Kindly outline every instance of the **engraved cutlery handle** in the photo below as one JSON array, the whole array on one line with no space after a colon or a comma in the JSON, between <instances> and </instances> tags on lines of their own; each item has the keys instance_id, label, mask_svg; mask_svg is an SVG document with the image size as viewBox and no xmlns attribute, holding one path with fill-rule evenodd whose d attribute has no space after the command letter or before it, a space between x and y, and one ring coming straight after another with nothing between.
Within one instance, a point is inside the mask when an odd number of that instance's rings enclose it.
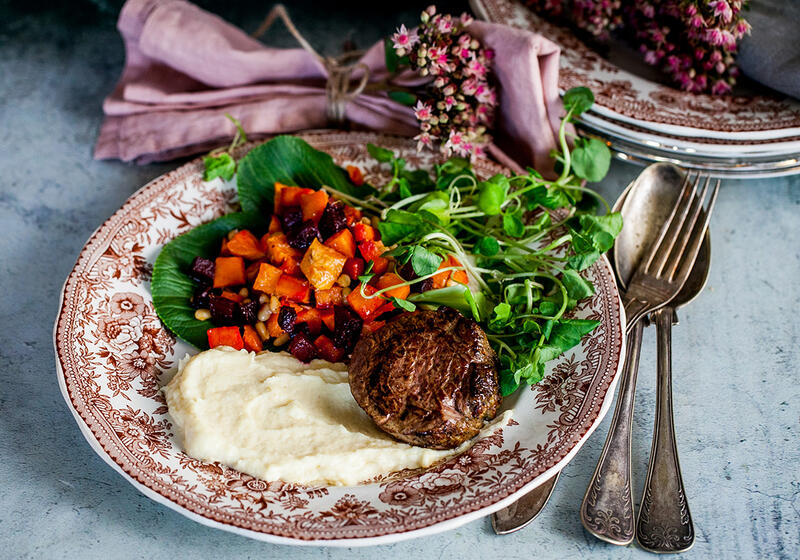
<instances>
[{"instance_id":1,"label":"engraved cutlery handle","mask_svg":"<svg viewBox=\"0 0 800 560\"><path fill-rule=\"evenodd\" d=\"M634 516L632 500L631 475L631 430L638 363L644 325L643 321L637 321L629 331L627 353L615 410L610 429L597 466L581 505L580 515L582 522L586 529L598 538L614 544L623 545L629 544L634 539Z\"/></svg>"},{"instance_id":2,"label":"engraved cutlery handle","mask_svg":"<svg viewBox=\"0 0 800 560\"><path fill-rule=\"evenodd\" d=\"M657 400L653 440L648 469L636 531L637 539L642 547L653 552L673 553L688 550L693 544L695 535L681 474L675 437L673 418L671 377L671 328L675 317L673 308L667 306L653 313L657 332L657 365L658 369Z\"/></svg>"}]
</instances>

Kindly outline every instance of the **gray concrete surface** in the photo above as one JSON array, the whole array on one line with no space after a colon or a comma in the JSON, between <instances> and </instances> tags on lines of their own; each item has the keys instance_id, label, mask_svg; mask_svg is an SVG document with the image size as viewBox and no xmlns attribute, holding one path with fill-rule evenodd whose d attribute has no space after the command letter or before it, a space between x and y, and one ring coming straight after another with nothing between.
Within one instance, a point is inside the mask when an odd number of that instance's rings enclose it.
<instances>
[{"instance_id":1,"label":"gray concrete surface","mask_svg":"<svg viewBox=\"0 0 800 560\"><path fill-rule=\"evenodd\" d=\"M634 546L618 548L596 540L582 529L577 510L609 426L607 419L565 472L550 504L532 527L512 536L496 537L487 518L441 535L376 548L356 549L295 548L265 544L202 526L142 496L94 454L78 430L57 388L51 334L61 286L85 240L134 190L176 164L138 166L92 160L91 151L101 119L100 102L112 88L122 66L122 47L111 18L90 16L91 10L23 12L17 7L0 7L0 328L0 558L141 558L177 560L184 558L385 558L624 559L650 556ZM707 291L681 315L681 325L674 330L676 423L685 481L698 534L697 544L684 558L800 558L800 304L800 178L725 182L712 223L713 265ZM412 18L419 7L405 5L398 11L314 8L309 1L295 9L301 24L311 28L317 46L333 51L348 34L364 45ZM650 442L654 404L655 340L652 332L645 333L633 444L637 498L643 481ZM616 163L601 189L612 200L636 173L638 168ZM267 8L236 4L226 14L244 25Z\"/></svg>"}]
</instances>

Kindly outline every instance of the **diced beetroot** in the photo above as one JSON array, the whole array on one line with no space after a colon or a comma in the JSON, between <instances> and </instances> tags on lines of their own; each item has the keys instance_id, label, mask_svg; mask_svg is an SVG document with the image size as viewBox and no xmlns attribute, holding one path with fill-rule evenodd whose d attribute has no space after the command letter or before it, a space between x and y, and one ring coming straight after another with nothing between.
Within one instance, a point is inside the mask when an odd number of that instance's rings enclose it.
<instances>
[{"instance_id":1,"label":"diced beetroot","mask_svg":"<svg viewBox=\"0 0 800 560\"><path fill-rule=\"evenodd\" d=\"M299 207L291 207L283 210L283 213L280 219L283 232L289 235L296 231L299 228L303 221L302 212Z\"/></svg>"},{"instance_id":2,"label":"diced beetroot","mask_svg":"<svg viewBox=\"0 0 800 560\"><path fill-rule=\"evenodd\" d=\"M331 362L340 362L344 357L344 350L335 346L330 338L325 335L320 335L314 342L314 344L317 349L318 353L321 358Z\"/></svg>"},{"instance_id":3,"label":"diced beetroot","mask_svg":"<svg viewBox=\"0 0 800 560\"><path fill-rule=\"evenodd\" d=\"M278 314L278 325L287 333L291 335L294 330L297 317L297 313L294 308L287 306L282 306Z\"/></svg>"},{"instance_id":4,"label":"diced beetroot","mask_svg":"<svg viewBox=\"0 0 800 560\"><path fill-rule=\"evenodd\" d=\"M347 220L345 214L343 205L338 202L329 202L323 212L318 225L319 231L323 239L327 239L347 227Z\"/></svg>"},{"instance_id":5,"label":"diced beetroot","mask_svg":"<svg viewBox=\"0 0 800 560\"><path fill-rule=\"evenodd\" d=\"M289 346L289 350L291 354L304 363L308 363L317 356L317 349L306 334L298 333L292 340Z\"/></svg>"},{"instance_id":6,"label":"diced beetroot","mask_svg":"<svg viewBox=\"0 0 800 560\"><path fill-rule=\"evenodd\" d=\"M305 251L312 243L314 239L319 239L320 235L316 224L311 220L305 220L294 233L287 234L287 238L290 246L296 249Z\"/></svg>"},{"instance_id":7,"label":"diced beetroot","mask_svg":"<svg viewBox=\"0 0 800 560\"><path fill-rule=\"evenodd\" d=\"M219 292L219 290L215 290L209 285L199 287L195 292L192 298L191 303L195 309L208 308L210 304L210 298Z\"/></svg>"},{"instance_id":8,"label":"diced beetroot","mask_svg":"<svg viewBox=\"0 0 800 560\"><path fill-rule=\"evenodd\" d=\"M209 302L209 308L212 316L212 320L215 324L222 325L237 325L237 309L241 306L237 302L221 296L211 295Z\"/></svg>"},{"instance_id":9,"label":"diced beetroot","mask_svg":"<svg viewBox=\"0 0 800 560\"><path fill-rule=\"evenodd\" d=\"M349 276L353 280L357 279L361 275L362 275L365 269L365 261L359 257L353 258L348 258L344 265L343 272Z\"/></svg>"},{"instance_id":10,"label":"diced beetroot","mask_svg":"<svg viewBox=\"0 0 800 560\"><path fill-rule=\"evenodd\" d=\"M254 324L257 320L259 305L257 301L252 301L245 303L241 303L237 312L236 319L238 324L245 325Z\"/></svg>"},{"instance_id":11,"label":"diced beetroot","mask_svg":"<svg viewBox=\"0 0 800 560\"><path fill-rule=\"evenodd\" d=\"M420 293L428 291L434 289L434 283L433 278L429 278L413 286L419 286L418 290Z\"/></svg>"},{"instance_id":12,"label":"diced beetroot","mask_svg":"<svg viewBox=\"0 0 800 560\"><path fill-rule=\"evenodd\" d=\"M344 350L348 354L352 351L361 333L363 321L350 307L339 306L334 307L334 332L333 341L335 346Z\"/></svg>"},{"instance_id":13,"label":"diced beetroot","mask_svg":"<svg viewBox=\"0 0 800 560\"><path fill-rule=\"evenodd\" d=\"M212 284L214 279L215 265L214 261L198 256L193 260L189 274L191 278L203 285L208 285Z\"/></svg>"}]
</instances>

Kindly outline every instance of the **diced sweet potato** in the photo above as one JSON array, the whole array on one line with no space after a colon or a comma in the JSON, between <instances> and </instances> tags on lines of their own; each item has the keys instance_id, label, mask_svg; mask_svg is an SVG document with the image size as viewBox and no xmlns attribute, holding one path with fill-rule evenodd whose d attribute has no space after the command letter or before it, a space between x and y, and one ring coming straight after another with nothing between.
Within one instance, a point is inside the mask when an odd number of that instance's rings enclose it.
<instances>
[{"instance_id":1,"label":"diced sweet potato","mask_svg":"<svg viewBox=\"0 0 800 560\"><path fill-rule=\"evenodd\" d=\"M232 255L240 256L248 260L257 260L263 258L265 254L258 239L248 230L241 230L232 237L228 242L228 249Z\"/></svg>"},{"instance_id":2,"label":"diced sweet potato","mask_svg":"<svg viewBox=\"0 0 800 560\"><path fill-rule=\"evenodd\" d=\"M271 338L275 338L281 336L286 332L281 327L278 322L278 313L272 313L267 321L267 327L268 333Z\"/></svg>"},{"instance_id":3,"label":"diced sweet potato","mask_svg":"<svg viewBox=\"0 0 800 560\"><path fill-rule=\"evenodd\" d=\"M376 287L380 290L404 284L405 280L396 274L387 272L378 279ZM403 285L396 288L390 289L382 294L386 297L394 297L400 299L406 299L410 293L410 285Z\"/></svg>"},{"instance_id":4,"label":"diced sweet potato","mask_svg":"<svg viewBox=\"0 0 800 560\"><path fill-rule=\"evenodd\" d=\"M452 280L464 284L468 284L468 276L464 270L450 270L438 273L432 277L434 289L444 288L447 284L448 280ZM445 268L458 267L463 265L454 256L448 255L442 262L439 267L440 270Z\"/></svg>"},{"instance_id":5,"label":"diced sweet potato","mask_svg":"<svg viewBox=\"0 0 800 560\"><path fill-rule=\"evenodd\" d=\"M302 212L303 220L311 220L318 223L327 205L329 197L327 193L322 190L318 190L300 196L300 207Z\"/></svg>"},{"instance_id":6,"label":"diced sweet potato","mask_svg":"<svg viewBox=\"0 0 800 560\"><path fill-rule=\"evenodd\" d=\"M356 242L360 243L364 241L373 241L380 238L378 231L370 225L361 223L357 223L352 226L352 232L355 238Z\"/></svg>"},{"instance_id":7,"label":"diced sweet potato","mask_svg":"<svg viewBox=\"0 0 800 560\"><path fill-rule=\"evenodd\" d=\"M268 232L270 234L282 231L281 230L281 224L280 219L274 214L270 217L270 222Z\"/></svg>"},{"instance_id":8,"label":"diced sweet potato","mask_svg":"<svg viewBox=\"0 0 800 560\"><path fill-rule=\"evenodd\" d=\"M346 168L350 179L353 184L357 186L360 186L364 184L364 177L362 172L360 168L349 164Z\"/></svg>"},{"instance_id":9,"label":"diced sweet potato","mask_svg":"<svg viewBox=\"0 0 800 560\"><path fill-rule=\"evenodd\" d=\"M246 283L246 276L244 260L242 257L235 256L233 257L219 257L215 259L215 267L213 287L220 288L238 285L242 285Z\"/></svg>"},{"instance_id":10,"label":"diced sweet potato","mask_svg":"<svg viewBox=\"0 0 800 560\"><path fill-rule=\"evenodd\" d=\"M294 258L287 258L279 267L282 272L290 276L298 277L302 277L302 272L300 268L300 264L298 260Z\"/></svg>"},{"instance_id":11,"label":"diced sweet potato","mask_svg":"<svg viewBox=\"0 0 800 560\"><path fill-rule=\"evenodd\" d=\"M347 298L348 302L354 311L365 321L369 319L382 305L386 303L386 300L380 297L368 298L361 295L361 284L351 291ZM364 290L365 294L370 295L375 293L376 289L369 285L365 285Z\"/></svg>"},{"instance_id":12,"label":"diced sweet potato","mask_svg":"<svg viewBox=\"0 0 800 560\"><path fill-rule=\"evenodd\" d=\"M214 348L221 346L227 346L239 350L244 349L244 343L238 327L234 326L230 326L228 327L219 327L208 329L207 332L209 347Z\"/></svg>"},{"instance_id":13,"label":"diced sweet potato","mask_svg":"<svg viewBox=\"0 0 800 560\"><path fill-rule=\"evenodd\" d=\"M339 252L322 244L315 238L307 250L300 265L302 272L315 289L322 290L330 289L335 283L341 274L343 268L347 258Z\"/></svg>"},{"instance_id":14,"label":"diced sweet potato","mask_svg":"<svg viewBox=\"0 0 800 560\"><path fill-rule=\"evenodd\" d=\"M342 287L335 284L330 289L324 290L315 290L316 307L319 309L326 309L334 307L336 305L342 305L344 301L342 293Z\"/></svg>"},{"instance_id":15,"label":"diced sweet potato","mask_svg":"<svg viewBox=\"0 0 800 560\"><path fill-rule=\"evenodd\" d=\"M363 215L361 211L349 205L344 205L344 214L347 221L347 226L351 227L360 222Z\"/></svg>"},{"instance_id":16,"label":"diced sweet potato","mask_svg":"<svg viewBox=\"0 0 800 560\"><path fill-rule=\"evenodd\" d=\"M278 281L282 273L282 271L274 266L267 263L261 263L258 274L253 283L253 289L268 294L274 294L276 293Z\"/></svg>"},{"instance_id":17,"label":"diced sweet potato","mask_svg":"<svg viewBox=\"0 0 800 560\"><path fill-rule=\"evenodd\" d=\"M278 215L282 214L282 209L288 206L300 206L300 198L302 195L313 191L310 189L303 188L296 186L288 186L278 182L276 182L274 186L274 213Z\"/></svg>"},{"instance_id":18,"label":"diced sweet potato","mask_svg":"<svg viewBox=\"0 0 800 560\"><path fill-rule=\"evenodd\" d=\"M362 327L362 336L372 333L384 326L386 322L381 320L373 320L375 321L365 322Z\"/></svg>"},{"instance_id":19,"label":"diced sweet potato","mask_svg":"<svg viewBox=\"0 0 800 560\"><path fill-rule=\"evenodd\" d=\"M365 240L358 245L361 254L367 263L373 260L373 266L372 271L376 274L383 274L388 268L388 259L381 256L386 250L382 243L378 241Z\"/></svg>"},{"instance_id":20,"label":"diced sweet potato","mask_svg":"<svg viewBox=\"0 0 800 560\"><path fill-rule=\"evenodd\" d=\"M327 335L321 335L314 341L314 345L317 349L319 357L330 362L340 362L344 357L345 353L343 349L335 347L332 340Z\"/></svg>"},{"instance_id":21,"label":"diced sweet potato","mask_svg":"<svg viewBox=\"0 0 800 560\"><path fill-rule=\"evenodd\" d=\"M343 229L326 240L323 244L334 249L349 259L355 257L356 248L354 238L351 232L347 229Z\"/></svg>"},{"instance_id":22,"label":"diced sweet potato","mask_svg":"<svg viewBox=\"0 0 800 560\"><path fill-rule=\"evenodd\" d=\"M262 342L255 328L250 325L245 325L243 328L243 342L244 348L251 352L260 352L263 348Z\"/></svg>"},{"instance_id":23,"label":"diced sweet potato","mask_svg":"<svg viewBox=\"0 0 800 560\"><path fill-rule=\"evenodd\" d=\"M285 274L281 274L276 287L276 294L278 297L285 298L292 301L300 303L310 303L310 287L308 283L300 279Z\"/></svg>"},{"instance_id":24,"label":"diced sweet potato","mask_svg":"<svg viewBox=\"0 0 800 560\"><path fill-rule=\"evenodd\" d=\"M240 294L227 290L223 290L220 295L222 297L228 299L237 303L241 303L244 298Z\"/></svg>"},{"instance_id":25,"label":"diced sweet potato","mask_svg":"<svg viewBox=\"0 0 800 560\"><path fill-rule=\"evenodd\" d=\"M291 247L284 232L277 232L279 233L267 234L261 239L267 256L272 264L278 265L282 264L288 258L294 258L298 260L302 257L302 253L298 250Z\"/></svg>"}]
</instances>

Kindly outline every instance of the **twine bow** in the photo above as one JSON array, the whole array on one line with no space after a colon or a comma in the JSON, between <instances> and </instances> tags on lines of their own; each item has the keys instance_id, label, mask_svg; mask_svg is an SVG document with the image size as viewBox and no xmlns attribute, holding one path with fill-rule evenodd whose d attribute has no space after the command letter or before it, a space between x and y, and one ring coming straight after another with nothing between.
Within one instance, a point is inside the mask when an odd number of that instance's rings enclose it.
<instances>
[{"instance_id":1,"label":"twine bow","mask_svg":"<svg viewBox=\"0 0 800 560\"><path fill-rule=\"evenodd\" d=\"M367 65L357 60L363 55L363 51L349 51L337 57L324 57L318 53L302 35L292 22L284 5L278 3L272 9L256 31L252 34L254 38L259 38L269 29L276 19L280 18L303 49L313 55L323 66L327 74L326 91L326 111L329 121L336 125L344 124L347 104L363 92L368 82L370 73ZM359 82L351 89L352 75L356 69L361 69L363 73Z\"/></svg>"}]
</instances>

